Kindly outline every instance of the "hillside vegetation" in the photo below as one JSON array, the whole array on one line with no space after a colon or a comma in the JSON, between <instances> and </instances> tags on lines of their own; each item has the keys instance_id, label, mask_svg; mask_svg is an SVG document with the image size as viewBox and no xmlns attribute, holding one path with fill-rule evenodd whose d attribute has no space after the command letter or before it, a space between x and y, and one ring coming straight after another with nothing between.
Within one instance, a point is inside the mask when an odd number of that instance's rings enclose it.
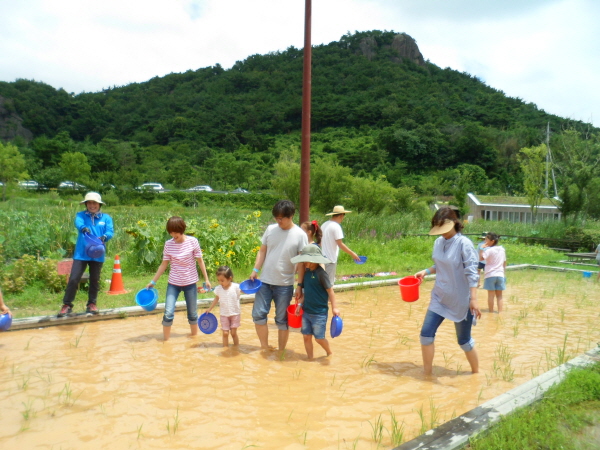
<instances>
[{"instance_id":1,"label":"hillside vegetation","mask_svg":"<svg viewBox=\"0 0 600 450\"><path fill-rule=\"evenodd\" d=\"M344 176L369 180L368 189L378 182L394 188L405 188L410 195L452 195L466 190L490 195L525 194L519 150L545 143L548 122L558 176L567 213L600 216L600 180L596 177L599 149L597 129L549 114L520 99L511 98L477 78L424 60L411 37L386 30L347 34L336 41L313 48L312 159L342 170ZM146 82L109 87L97 93L69 93L37 81L19 79L12 83L0 82L0 92L7 114L17 114L34 137L31 141L18 136L11 140L26 159L28 176L54 188L68 172L64 154L84 154L86 162L71 177L93 188L105 182L127 187L153 180L178 189L206 183L223 190L238 186L253 190L272 189L272 180L286 175L284 166L297 163L301 123L302 49L292 48L264 55L252 55L227 70L218 65L152 79ZM281 194L294 197L282 184L274 186ZM572 211L574 204L580 204L583 211ZM356 193L340 192L338 198Z\"/></svg>"}]
</instances>

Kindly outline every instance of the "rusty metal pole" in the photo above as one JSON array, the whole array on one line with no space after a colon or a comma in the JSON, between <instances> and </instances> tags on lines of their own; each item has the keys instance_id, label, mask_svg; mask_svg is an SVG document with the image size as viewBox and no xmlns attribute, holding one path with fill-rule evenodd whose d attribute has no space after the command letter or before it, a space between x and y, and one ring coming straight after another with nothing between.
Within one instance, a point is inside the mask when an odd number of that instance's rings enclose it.
<instances>
[{"instance_id":1,"label":"rusty metal pole","mask_svg":"<svg viewBox=\"0 0 600 450\"><path fill-rule=\"evenodd\" d=\"M311 36L311 0L305 0L305 25L304 48L303 73L302 123L301 146L301 166L300 189L300 223L309 220L310 196L310 146L311 124L311 73L312 59Z\"/></svg>"}]
</instances>

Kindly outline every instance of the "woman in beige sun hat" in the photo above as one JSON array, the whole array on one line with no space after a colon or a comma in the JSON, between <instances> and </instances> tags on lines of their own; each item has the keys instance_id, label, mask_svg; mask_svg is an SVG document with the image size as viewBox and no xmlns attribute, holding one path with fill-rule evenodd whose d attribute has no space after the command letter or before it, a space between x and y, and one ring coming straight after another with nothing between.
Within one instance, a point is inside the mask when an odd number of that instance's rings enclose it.
<instances>
[{"instance_id":1,"label":"woman in beige sun hat","mask_svg":"<svg viewBox=\"0 0 600 450\"><path fill-rule=\"evenodd\" d=\"M415 274L415 276L422 279L425 275L436 274L435 284L432 290L430 303L421 330L420 337L425 375L432 375L435 348L434 343L437 330L446 318L454 323L458 344L465 353L473 373L478 373L478 357L475 347L475 341L471 335L471 329L481 315L477 301L477 286L479 279L477 268L479 258L471 240L461 234L463 226L453 210L447 207L442 207L432 217L430 235L439 235L434 244L432 257L434 264L430 267Z\"/></svg>"}]
</instances>

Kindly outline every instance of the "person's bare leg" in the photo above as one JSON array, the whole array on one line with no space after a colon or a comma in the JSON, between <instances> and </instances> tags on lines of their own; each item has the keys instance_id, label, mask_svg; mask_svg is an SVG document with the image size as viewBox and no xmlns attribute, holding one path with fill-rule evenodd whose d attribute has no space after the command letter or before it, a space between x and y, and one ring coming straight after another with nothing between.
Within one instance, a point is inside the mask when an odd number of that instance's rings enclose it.
<instances>
[{"instance_id":1,"label":"person's bare leg","mask_svg":"<svg viewBox=\"0 0 600 450\"><path fill-rule=\"evenodd\" d=\"M222 335L223 347L228 347L229 345L229 331L225 330L223 330Z\"/></svg>"},{"instance_id":2,"label":"person's bare leg","mask_svg":"<svg viewBox=\"0 0 600 450\"><path fill-rule=\"evenodd\" d=\"M269 348L268 343L268 325L266 324L263 325L255 324L255 328L260 342L261 348L262 349L267 349Z\"/></svg>"},{"instance_id":3,"label":"person's bare leg","mask_svg":"<svg viewBox=\"0 0 600 450\"><path fill-rule=\"evenodd\" d=\"M199 328L197 322L193 324L190 324L191 336L195 336L198 335Z\"/></svg>"},{"instance_id":4,"label":"person's bare leg","mask_svg":"<svg viewBox=\"0 0 600 450\"><path fill-rule=\"evenodd\" d=\"M313 358L313 350L312 335L303 335L305 349L307 354L308 360L312 360Z\"/></svg>"},{"instance_id":5,"label":"person's bare leg","mask_svg":"<svg viewBox=\"0 0 600 450\"><path fill-rule=\"evenodd\" d=\"M478 355L474 347L471 351L467 352L465 352L465 354L469 363L471 367L472 373L477 373L479 372L478 367Z\"/></svg>"},{"instance_id":6,"label":"person's bare leg","mask_svg":"<svg viewBox=\"0 0 600 450\"><path fill-rule=\"evenodd\" d=\"M234 346L238 346L239 344L239 338L237 332L237 328L231 328L231 333L233 340L233 344Z\"/></svg>"},{"instance_id":7,"label":"person's bare leg","mask_svg":"<svg viewBox=\"0 0 600 450\"><path fill-rule=\"evenodd\" d=\"M435 344L429 345L421 345L423 362L424 371L426 376L432 376L432 368L435 351Z\"/></svg>"},{"instance_id":8,"label":"person's bare leg","mask_svg":"<svg viewBox=\"0 0 600 450\"><path fill-rule=\"evenodd\" d=\"M495 291L489 290L491 291L487 291L488 293L488 304L489 312L492 313L494 312L494 299Z\"/></svg>"},{"instance_id":9,"label":"person's bare leg","mask_svg":"<svg viewBox=\"0 0 600 450\"><path fill-rule=\"evenodd\" d=\"M279 350L285 350L289 336L289 330L278 330L278 340Z\"/></svg>"},{"instance_id":10,"label":"person's bare leg","mask_svg":"<svg viewBox=\"0 0 600 450\"><path fill-rule=\"evenodd\" d=\"M497 290L496 292L495 290L497 303L499 313L503 311L503 291L501 290Z\"/></svg>"},{"instance_id":11,"label":"person's bare leg","mask_svg":"<svg viewBox=\"0 0 600 450\"><path fill-rule=\"evenodd\" d=\"M325 339L315 339L318 344L326 351L327 356L330 356L332 353L328 342L327 339L323 338Z\"/></svg>"},{"instance_id":12,"label":"person's bare leg","mask_svg":"<svg viewBox=\"0 0 600 450\"><path fill-rule=\"evenodd\" d=\"M163 333L164 341L165 341L169 340L171 332L171 327L163 326Z\"/></svg>"}]
</instances>

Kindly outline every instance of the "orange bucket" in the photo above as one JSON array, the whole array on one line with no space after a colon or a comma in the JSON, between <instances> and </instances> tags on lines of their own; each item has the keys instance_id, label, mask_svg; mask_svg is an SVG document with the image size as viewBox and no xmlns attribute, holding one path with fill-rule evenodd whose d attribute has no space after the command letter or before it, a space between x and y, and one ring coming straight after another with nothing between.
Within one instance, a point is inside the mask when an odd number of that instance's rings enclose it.
<instances>
[{"instance_id":1,"label":"orange bucket","mask_svg":"<svg viewBox=\"0 0 600 450\"><path fill-rule=\"evenodd\" d=\"M422 281L423 280L413 276L407 276L398 281L400 289L401 296L403 301L408 302L413 302L419 299L419 287Z\"/></svg>"},{"instance_id":2,"label":"orange bucket","mask_svg":"<svg viewBox=\"0 0 600 450\"><path fill-rule=\"evenodd\" d=\"M297 317L295 313L296 311L297 303L293 304L290 304L287 309L288 317L288 323L289 327L296 328L301 328L302 324L302 320L303 310L301 307L300 312L300 313Z\"/></svg>"}]
</instances>

